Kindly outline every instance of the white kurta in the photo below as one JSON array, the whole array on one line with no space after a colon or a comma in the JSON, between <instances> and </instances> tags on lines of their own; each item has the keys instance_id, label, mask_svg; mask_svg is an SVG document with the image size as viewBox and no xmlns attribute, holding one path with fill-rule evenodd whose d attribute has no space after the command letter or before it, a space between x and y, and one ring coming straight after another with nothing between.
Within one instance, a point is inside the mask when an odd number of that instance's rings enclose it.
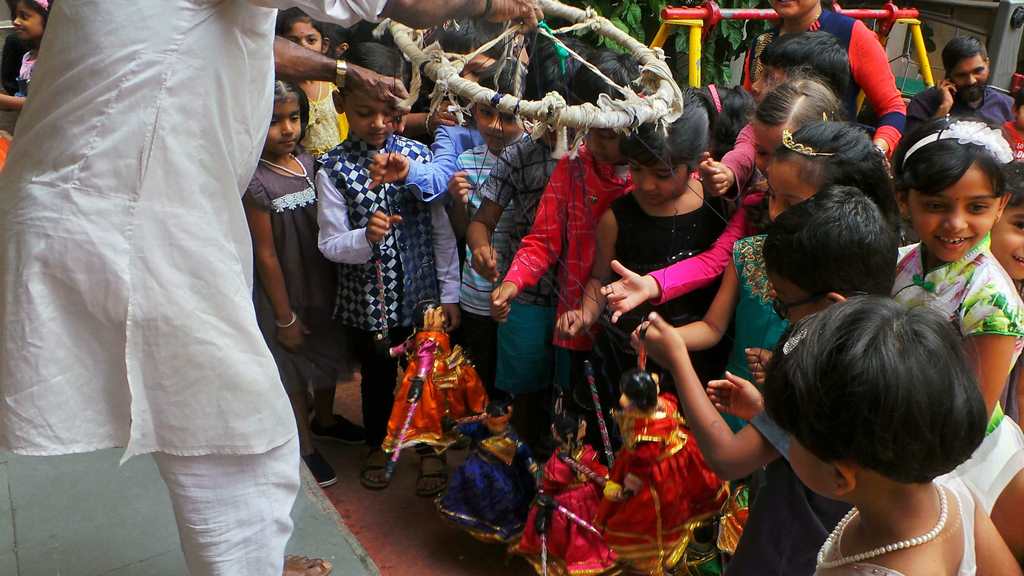
<instances>
[{"instance_id":1,"label":"white kurta","mask_svg":"<svg viewBox=\"0 0 1024 576\"><path fill-rule=\"evenodd\" d=\"M257 327L251 298L252 246L240 199L261 152L272 108L274 10L243 0L77 0L55 3L33 79L32 94L20 118L6 170L0 177L0 269L3 275L0 308L0 448L23 454L62 454L126 445L125 457L156 451L179 455L261 453L287 442L295 433L294 419L274 364ZM346 25L381 12L383 0L334 0L279 2L259 0L259 5L297 5Z\"/></svg>"}]
</instances>

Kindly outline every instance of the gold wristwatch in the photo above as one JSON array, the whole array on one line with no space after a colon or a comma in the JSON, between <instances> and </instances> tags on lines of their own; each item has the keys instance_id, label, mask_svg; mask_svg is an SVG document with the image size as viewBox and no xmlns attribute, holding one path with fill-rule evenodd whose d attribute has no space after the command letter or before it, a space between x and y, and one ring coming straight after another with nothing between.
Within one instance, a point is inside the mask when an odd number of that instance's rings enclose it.
<instances>
[{"instance_id":1,"label":"gold wristwatch","mask_svg":"<svg viewBox=\"0 0 1024 576\"><path fill-rule=\"evenodd\" d=\"M337 60L336 65L336 70L335 85L339 90L343 90L346 84L348 68L347 67L347 62L343 60Z\"/></svg>"}]
</instances>

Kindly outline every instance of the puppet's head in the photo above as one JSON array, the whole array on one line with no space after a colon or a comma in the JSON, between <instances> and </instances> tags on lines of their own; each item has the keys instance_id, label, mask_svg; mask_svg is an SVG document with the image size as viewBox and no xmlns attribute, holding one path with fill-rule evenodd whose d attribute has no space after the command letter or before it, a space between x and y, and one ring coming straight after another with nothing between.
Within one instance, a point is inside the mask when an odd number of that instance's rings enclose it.
<instances>
[{"instance_id":1,"label":"puppet's head","mask_svg":"<svg viewBox=\"0 0 1024 576\"><path fill-rule=\"evenodd\" d=\"M638 369L633 369L624 373L620 380L620 388L622 392L619 402L621 407L625 410L632 408L645 412L652 410L657 406L659 387L657 378L649 372Z\"/></svg>"},{"instance_id":2,"label":"puppet's head","mask_svg":"<svg viewBox=\"0 0 1024 576\"><path fill-rule=\"evenodd\" d=\"M427 299L419 302L416 306L414 315L417 329L428 331L444 332L446 323L446 315L442 306L435 299Z\"/></svg>"},{"instance_id":3,"label":"puppet's head","mask_svg":"<svg viewBox=\"0 0 1024 576\"><path fill-rule=\"evenodd\" d=\"M506 431L512 414L512 408L509 402L505 401L491 400L487 405L485 412L485 418L484 422L489 431L493 434L500 434Z\"/></svg>"},{"instance_id":4,"label":"puppet's head","mask_svg":"<svg viewBox=\"0 0 1024 576\"><path fill-rule=\"evenodd\" d=\"M556 415L552 424L552 434L559 444L571 449L576 447L581 439L585 438L586 432L586 420L571 412L563 412Z\"/></svg>"}]
</instances>

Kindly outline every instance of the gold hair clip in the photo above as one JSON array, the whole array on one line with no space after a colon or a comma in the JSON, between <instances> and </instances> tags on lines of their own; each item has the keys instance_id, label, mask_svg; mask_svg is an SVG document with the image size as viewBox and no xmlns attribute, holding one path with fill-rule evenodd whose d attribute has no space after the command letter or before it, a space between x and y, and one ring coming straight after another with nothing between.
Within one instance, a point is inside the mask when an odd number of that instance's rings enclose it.
<instances>
[{"instance_id":1,"label":"gold hair clip","mask_svg":"<svg viewBox=\"0 0 1024 576\"><path fill-rule=\"evenodd\" d=\"M816 152L810 147L795 141L791 132L787 129L783 129L782 136L782 144L788 149L799 154L807 156L833 156L835 153Z\"/></svg>"}]
</instances>

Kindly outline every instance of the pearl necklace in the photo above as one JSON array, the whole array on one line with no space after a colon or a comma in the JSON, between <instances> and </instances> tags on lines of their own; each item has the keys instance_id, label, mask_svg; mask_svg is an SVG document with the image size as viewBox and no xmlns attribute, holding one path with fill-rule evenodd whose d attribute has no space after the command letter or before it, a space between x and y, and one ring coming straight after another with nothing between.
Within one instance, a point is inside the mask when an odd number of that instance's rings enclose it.
<instances>
[{"instance_id":1,"label":"pearl necklace","mask_svg":"<svg viewBox=\"0 0 1024 576\"><path fill-rule=\"evenodd\" d=\"M305 167L293 154L289 154L287 157L296 162L302 170L302 172L296 172L284 166L274 163L262 158L259 159L259 161L282 172L295 177L308 178L308 173Z\"/></svg>"},{"instance_id":2,"label":"pearl necklace","mask_svg":"<svg viewBox=\"0 0 1024 576\"><path fill-rule=\"evenodd\" d=\"M925 534L883 546L851 556L845 557L841 555L835 560L825 561L826 553L832 549L833 545L837 546L847 525L857 513L856 507L850 510L828 537L817 556L817 569L829 569L866 560L880 556L884 554L922 545L935 539L943 530L947 520L948 514L947 496L942 488L936 484L939 497L940 511L938 522L930 531Z\"/></svg>"}]
</instances>

